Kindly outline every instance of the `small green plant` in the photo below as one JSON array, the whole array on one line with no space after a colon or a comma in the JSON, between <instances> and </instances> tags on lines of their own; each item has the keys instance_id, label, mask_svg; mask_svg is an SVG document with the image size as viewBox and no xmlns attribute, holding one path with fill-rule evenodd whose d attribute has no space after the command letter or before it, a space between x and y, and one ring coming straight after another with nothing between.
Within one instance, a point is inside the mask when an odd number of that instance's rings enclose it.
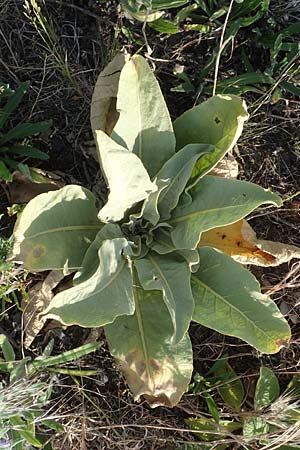
<instances>
[{"instance_id":1,"label":"small green plant","mask_svg":"<svg viewBox=\"0 0 300 450\"><path fill-rule=\"evenodd\" d=\"M20 123L11 129L7 129L7 122L12 113L14 112L22 100L29 86L29 82L23 83L14 93L3 85L0 91L0 180L12 181L12 171L18 170L27 176L31 177L30 169L26 164L16 161L15 157L21 157L23 162L25 158L36 158L42 160L48 159L48 155L28 144L26 140L31 136L35 135L49 128L51 122L25 123Z\"/></svg>"},{"instance_id":2,"label":"small green plant","mask_svg":"<svg viewBox=\"0 0 300 450\"><path fill-rule=\"evenodd\" d=\"M200 415L195 418L185 420L190 429L197 433L197 438L203 443L190 448L212 449L221 450L229 449L233 437L245 450L252 450L257 448L276 449L285 450L298 448L299 441L300 405L300 396L299 381L296 377L289 384L286 390L280 396L280 388L278 380L273 371L267 367L261 367L259 376L256 383L253 399L247 393L241 380L229 364L226 358L221 358L210 370L206 377L195 376L190 388L194 394L203 396L206 401L211 417ZM216 402L215 390L224 403L219 409Z\"/></svg>"},{"instance_id":3,"label":"small green plant","mask_svg":"<svg viewBox=\"0 0 300 450\"><path fill-rule=\"evenodd\" d=\"M210 246L200 246L203 232L239 221L261 204L281 205L281 199L274 193L248 182L222 178L211 174L217 164L236 143L248 116L244 102L236 96L216 96L186 112L172 123L158 83L146 61L140 56L134 56L125 63L120 73L117 56L98 79L93 99L91 118L102 169L109 186L108 202L98 211L94 195L82 186L70 185L57 191L39 195L27 204L16 226L13 258L30 271L60 270L67 274L74 272L73 287L55 295L45 313L68 325L78 324L84 327L104 327L111 352L119 363L136 398L143 395L152 406L163 405L174 406L185 391L192 375L192 349L187 329L192 320L225 334L241 338L262 352L275 353L291 338L289 326L272 300L260 292L259 284L251 273L230 257ZM116 111L114 94L117 90Z\"/></svg>"},{"instance_id":4,"label":"small green plant","mask_svg":"<svg viewBox=\"0 0 300 450\"><path fill-rule=\"evenodd\" d=\"M44 350L42 355L31 361L31 357L25 357L21 360L17 360L12 346L5 335L0 335L0 348L4 357L0 357L0 372L9 379L0 383L0 447L9 450L18 450L40 448L52 450L49 433L45 433L45 430L52 430L56 432L64 432L64 427L48 415L45 411L50 399L52 391L52 382L37 381L37 371L48 371L53 374L61 372L76 376L86 376L85 370L71 370L60 368L58 365L73 361L94 351L99 347L99 343L86 344L73 350L67 351L57 356L50 356L53 348L53 341L50 341ZM88 375L98 373L89 370Z\"/></svg>"}]
</instances>

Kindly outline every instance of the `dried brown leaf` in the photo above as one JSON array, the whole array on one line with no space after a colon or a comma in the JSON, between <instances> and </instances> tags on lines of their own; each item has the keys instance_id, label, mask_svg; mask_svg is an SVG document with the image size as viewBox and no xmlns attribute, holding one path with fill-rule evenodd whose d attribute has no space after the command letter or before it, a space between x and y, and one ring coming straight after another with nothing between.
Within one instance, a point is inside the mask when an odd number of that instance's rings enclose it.
<instances>
[{"instance_id":1,"label":"dried brown leaf","mask_svg":"<svg viewBox=\"0 0 300 450\"><path fill-rule=\"evenodd\" d=\"M228 154L227 156L220 161L219 162L212 170L209 174L211 175L218 176L225 178L229 178L233 179L237 178L238 174L238 164L236 160L233 156L232 154Z\"/></svg>"},{"instance_id":2,"label":"dried brown leaf","mask_svg":"<svg viewBox=\"0 0 300 450\"><path fill-rule=\"evenodd\" d=\"M10 204L19 204L26 203L38 195L45 192L57 190L63 186L63 182L49 178L44 177L47 182L34 182L29 179L24 175L17 171L12 174L13 179L7 186L9 192Z\"/></svg>"},{"instance_id":3,"label":"dried brown leaf","mask_svg":"<svg viewBox=\"0 0 300 450\"><path fill-rule=\"evenodd\" d=\"M120 73L128 57L125 53L118 53L108 65L104 69L100 74L97 80L92 97L90 115L91 127L94 134L96 130L101 130L110 135L118 119L119 115L116 109L116 104L118 88ZM91 155L98 161L98 156L95 148Z\"/></svg>"},{"instance_id":4,"label":"dried brown leaf","mask_svg":"<svg viewBox=\"0 0 300 450\"><path fill-rule=\"evenodd\" d=\"M259 266L276 266L289 261L294 258L300 258L300 248L295 246L264 240L257 239L255 231L251 227L246 220L241 220L228 226L215 228L202 234L198 247L209 246L218 249L232 257L239 262L243 264L253 264Z\"/></svg>"},{"instance_id":5,"label":"dried brown leaf","mask_svg":"<svg viewBox=\"0 0 300 450\"><path fill-rule=\"evenodd\" d=\"M36 336L40 332L48 318L48 317L40 314L46 309L54 295L53 290L60 282L64 277L61 271L51 271L45 279L45 280L34 285L32 289L29 290L28 294L30 301L25 306L23 314L23 319L25 336L24 345L27 349L31 345Z\"/></svg>"}]
</instances>

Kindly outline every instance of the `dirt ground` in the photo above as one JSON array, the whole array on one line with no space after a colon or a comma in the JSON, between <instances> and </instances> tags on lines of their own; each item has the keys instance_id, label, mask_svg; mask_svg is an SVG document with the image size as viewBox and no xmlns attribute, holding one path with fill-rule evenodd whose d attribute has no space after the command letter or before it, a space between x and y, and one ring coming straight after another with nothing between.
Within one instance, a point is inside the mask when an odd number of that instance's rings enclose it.
<instances>
[{"instance_id":1,"label":"dirt ground","mask_svg":"<svg viewBox=\"0 0 300 450\"><path fill-rule=\"evenodd\" d=\"M79 183L98 193L105 193L105 186L98 166L89 153L92 141L89 119L90 101L96 78L118 48L125 48L130 52L136 52L141 46L129 42L120 30L125 23L142 40L141 25L125 17L116 2L73 1L47 0L43 12L53 32L51 38L45 41L25 14L23 2L19 0L0 0L0 79L15 88L22 82L30 80L31 86L11 123L23 121L53 120L50 130L34 140L37 147L49 154L49 161L39 163L40 168L57 173L66 183ZM55 375L54 392L51 409L67 427L68 432L57 440L53 448L66 450L135 449L174 449L197 440L188 430L183 419L207 410L202 399L194 394L186 394L175 409L162 408L152 409L144 402L136 403L110 355L103 335L103 343L95 354L80 361L80 367L100 369L97 377L75 380L67 375ZM250 221L260 237L300 246L300 99L290 98L272 104L268 101L255 112L256 94L245 95L251 115L240 142L236 155L240 168L239 177L271 189L282 196L285 201L282 210L268 209L255 212ZM276 286L273 298L290 319L293 335L290 347L275 355L265 356L242 342L192 324L191 333L194 349L194 371L204 375L214 362L227 352L232 366L250 389L263 361L275 370L283 387L298 368L300 357L299 347L300 281L300 267L289 263L276 268L252 269L266 290ZM203 98L197 93L178 93L171 90L179 83L173 72L176 64L188 66L191 79L195 81L212 44L199 37L199 33L189 32L164 38L148 28L147 38L153 50L152 62L173 118ZM81 345L85 340L87 331L72 326L68 330L51 330L37 339L28 355L38 355L51 336L55 338L56 353ZM21 314L13 308L0 325L9 331L18 347L21 337L20 328ZM239 62L233 57L221 64L219 78L237 72ZM1 235L10 235L13 221L5 215L1 227ZM6 213L8 200L3 189L0 195L1 213ZM244 38L243 34L235 44L240 45ZM264 53L257 56L263 61Z\"/></svg>"}]
</instances>

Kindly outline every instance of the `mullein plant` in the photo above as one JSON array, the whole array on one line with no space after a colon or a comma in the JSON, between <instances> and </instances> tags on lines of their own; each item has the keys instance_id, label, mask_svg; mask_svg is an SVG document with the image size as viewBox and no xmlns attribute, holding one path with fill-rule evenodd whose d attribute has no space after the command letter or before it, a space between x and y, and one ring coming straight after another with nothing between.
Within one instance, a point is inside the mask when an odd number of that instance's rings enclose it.
<instances>
[{"instance_id":1,"label":"mullein plant","mask_svg":"<svg viewBox=\"0 0 300 450\"><path fill-rule=\"evenodd\" d=\"M251 183L213 175L215 167L236 144L248 115L244 100L232 95L217 95L187 111L172 123L158 83L147 62L142 56L127 57L118 54L99 77L94 93L91 110L91 121L101 167L109 188L107 203L98 210L97 201L93 193L81 186L69 185L53 192L39 195L28 203L15 227L13 258L31 272L54 270L73 275L73 286L55 295L44 313L67 325L77 324L83 327L104 327L111 353L117 360L136 399L143 395L152 406L165 405L172 407L177 404L189 384L193 368L193 355L188 330L191 321L245 341L261 352L274 354L289 342L291 329L274 302L266 295L261 294L259 284L252 274L213 243L201 245L201 238L211 230L237 223L261 204L280 206L283 202L275 193Z\"/></svg>"}]
</instances>

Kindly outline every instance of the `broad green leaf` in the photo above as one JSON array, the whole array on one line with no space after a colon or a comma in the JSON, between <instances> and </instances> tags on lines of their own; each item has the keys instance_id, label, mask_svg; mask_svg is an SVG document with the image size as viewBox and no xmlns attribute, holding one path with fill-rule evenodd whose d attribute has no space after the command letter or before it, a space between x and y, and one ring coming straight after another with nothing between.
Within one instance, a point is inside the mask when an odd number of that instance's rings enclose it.
<instances>
[{"instance_id":1,"label":"broad green leaf","mask_svg":"<svg viewBox=\"0 0 300 450\"><path fill-rule=\"evenodd\" d=\"M208 409L212 417L216 423L219 423L220 419L218 408L215 401L211 395L207 392L204 392L203 395L205 399Z\"/></svg>"},{"instance_id":2,"label":"broad green leaf","mask_svg":"<svg viewBox=\"0 0 300 450\"><path fill-rule=\"evenodd\" d=\"M6 104L3 109L0 109L0 128L2 128L7 120L11 114L17 107L21 101L23 99L24 95L29 87L29 82L23 82L19 87L9 98Z\"/></svg>"},{"instance_id":3,"label":"broad green leaf","mask_svg":"<svg viewBox=\"0 0 300 450\"><path fill-rule=\"evenodd\" d=\"M146 60L139 55L135 55L127 62L123 68L120 76L117 103L117 110L121 114L112 134L112 138L131 152L135 153L143 163L151 178L158 172L163 165L175 152L175 138L171 121L166 104L161 92L159 85Z\"/></svg>"},{"instance_id":4,"label":"broad green leaf","mask_svg":"<svg viewBox=\"0 0 300 450\"><path fill-rule=\"evenodd\" d=\"M243 426L243 433L244 437L251 438L252 438L267 434L270 428L269 424L266 421L263 417L256 416L252 417L245 418Z\"/></svg>"},{"instance_id":5,"label":"broad green leaf","mask_svg":"<svg viewBox=\"0 0 300 450\"><path fill-rule=\"evenodd\" d=\"M161 18L158 19L149 23L150 28L152 28L157 31L163 33L170 35L175 34L180 31L180 27L173 22L172 21Z\"/></svg>"},{"instance_id":6,"label":"broad green leaf","mask_svg":"<svg viewBox=\"0 0 300 450\"><path fill-rule=\"evenodd\" d=\"M124 238L116 238L118 239L105 240L98 252L99 265L97 270L92 277L73 287L57 294L52 300L45 312L66 325L72 325L77 324L84 327L99 327L105 325L114 321L117 316L124 315L129 315L134 313L134 303L132 287L132 278L131 269L127 261L122 254L123 250L128 246L128 241Z\"/></svg>"},{"instance_id":7,"label":"broad green leaf","mask_svg":"<svg viewBox=\"0 0 300 450\"><path fill-rule=\"evenodd\" d=\"M174 245L178 248L195 248L200 238L201 233L213 228L230 224L235 222L244 217L257 207L265 203L270 203L281 207L282 202L279 196L257 185L244 181L228 179L212 176L206 176L190 191L191 197L191 203L187 202L179 205L173 212L169 224L173 225L172 238Z\"/></svg>"},{"instance_id":8,"label":"broad green leaf","mask_svg":"<svg viewBox=\"0 0 300 450\"><path fill-rule=\"evenodd\" d=\"M168 254L174 252L175 252L187 261L189 265L191 272L195 272L198 268L199 263L200 261L199 257L199 253L197 249L192 250L188 249L182 249L178 250L174 245L171 239L170 233L163 228L164 227L160 227L154 231L154 239L151 245L151 249L162 255Z\"/></svg>"},{"instance_id":9,"label":"broad green leaf","mask_svg":"<svg viewBox=\"0 0 300 450\"><path fill-rule=\"evenodd\" d=\"M244 101L238 97L231 95L217 95L182 114L174 123L174 130L176 138L176 148L178 150L187 145L196 143L209 144L214 146L214 151L201 158L195 166L191 180L191 186L196 184L198 179L212 169L223 156L234 147L242 132L244 122L248 119L248 114Z\"/></svg>"},{"instance_id":10,"label":"broad green leaf","mask_svg":"<svg viewBox=\"0 0 300 450\"><path fill-rule=\"evenodd\" d=\"M69 185L58 190L38 195L27 204L15 226L14 235L15 240L12 257L16 262L22 262L27 270L34 272L56 269L64 269L66 273L80 268L85 253L101 226L97 216L97 212L94 195L85 188L74 185Z\"/></svg>"},{"instance_id":11,"label":"broad green leaf","mask_svg":"<svg viewBox=\"0 0 300 450\"><path fill-rule=\"evenodd\" d=\"M279 397L280 393L280 389L278 380L276 376L272 370L266 367L260 367L260 375L256 387L254 401L254 406L256 410L268 407L275 400Z\"/></svg>"},{"instance_id":12,"label":"broad green leaf","mask_svg":"<svg viewBox=\"0 0 300 450\"><path fill-rule=\"evenodd\" d=\"M4 358L6 362L10 362L15 361L15 353L13 348L9 340L6 335L2 334L0 334L0 345Z\"/></svg>"},{"instance_id":13,"label":"broad green leaf","mask_svg":"<svg viewBox=\"0 0 300 450\"><path fill-rule=\"evenodd\" d=\"M115 142L102 131L96 130L97 143L100 154L100 159L102 167L107 179L110 191L107 202L97 215L102 222L117 222L123 218L127 210L140 201L146 199L150 193L157 191L157 186L151 181L147 172L140 159L133 153Z\"/></svg>"},{"instance_id":14,"label":"broad green leaf","mask_svg":"<svg viewBox=\"0 0 300 450\"><path fill-rule=\"evenodd\" d=\"M18 434L27 442L33 445L35 447L40 448L44 447L40 440L36 438L35 434L31 431L26 423L21 417L16 415L17 416L11 417L10 417L9 421L11 426L16 428Z\"/></svg>"},{"instance_id":15,"label":"broad green leaf","mask_svg":"<svg viewBox=\"0 0 300 450\"><path fill-rule=\"evenodd\" d=\"M170 217L170 213L177 205L179 198L185 187L191 175L194 166L197 160L203 155L212 151L214 147L210 145L202 144L189 144L176 153L168 160L157 174L156 176L158 180L168 180L169 182L166 188L161 193L158 199L159 212L162 219L167 219Z\"/></svg>"},{"instance_id":16,"label":"broad green leaf","mask_svg":"<svg viewBox=\"0 0 300 450\"><path fill-rule=\"evenodd\" d=\"M97 271L99 264L98 252L101 246L105 240L125 237L124 236L118 224L105 224L100 230L97 234L94 240L89 247L83 258L82 265L79 271L74 274L73 283L76 285L88 280Z\"/></svg>"},{"instance_id":17,"label":"broad green leaf","mask_svg":"<svg viewBox=\"0 0 300 450\"><path fill-rule=\"evenodd\" d=\"M259 284L251 273L230 257L210 248L200 248L200 258L201 262L199 271L192 275L192 287L195 303L193 320L220 333L240 338L248 343L263 353L275 353L290 340L290 330L288 324L273 301L268 296L261 294Z\"/></svg>"},{"instance_id":18,"label":"broad green leaf","mask_svg":"<svg viewBox=\"0 0 300 450\"><path fill-rule=\"evenodd\" d=\"M19 124L15 127L10 130L0 138L0 145L2 145L12 140L22 139L26 137L31 136L47 129L50 127L51 123L50 121L44 121L46 122L31 123L27 123Z\"/></svg>"},{"instance_id":19,"label":"broad green leaf","mask_svg":"<svg viewBox=\"0 0 300 450\"><path fill-rule=\"evenodd\" d=\"M158 201L161 194L167 187L170 181L171 180L161 180L155 178L154 182L157 186L157 190L149 195L148 198L144 201L142 209L140 213L134 216L137 218L142 218L150 222L154 226L158 224L160 218L160 214L158 208Z\"/></svg>"},{"instance_id":20,"label":"broad green leaf","mask_svg":"<svg viewBox=\"0 0 300 450\"><path fill-rule=\"evenodd\" d=\"M174 331L171 339L171 343L175 344L179 342L187 331L190 323L194 307L194 302L191 290L190 281L190 271L187 263L178 261L174 256L164 255L160 255L153 252L149 252L146 257L135 261L135 266L137 270L140 283L145 290L161 290L163 294L163 298L169 312L173 325Z\"/></svg>"},{"instance_id":21,"label":"broad green leaf","mask_svg":"<svg viewBox=\"0 0 300 450\"><path fill-rule=\"evenodd\" d=\"M12 181L12 176L9 170L4 162L0 160L0 180L2 179L8 181Z\"/></svg>"},{"instance_id":22,"label":"broad green leaf","mask_svg":"<svg viewBox=\"0 0 300 450\"><path fill-rule=\"evenodd\" d=\"M184 420L188 426L192 431L197 432L196 436L200 440L206 441L219 440L227 434L241 429L241 424L238 422L222 420L218 423L212 420L202 416L198 416L197 418L189 418ZM219 446L212 448L224 449L228 447L225 443L223 447ZM204 448L211 449L211 447L202 447Z\"/></svg>"},{"instance_id":23,"label":"broad green leaf","mask_svg":"<svg viewBox=\"0 0 300 450\"><path fill-rule=\"evenodd\" d=\"M234 410L239 411L243 401L245 394L243 384L227 361L223 365L211 371L216 377L220 378L220 385L217 386L218 393L219 393L225 403L233 408Z\"/></svg>"},{"instance_id":24,"label":"broad green leaf","mask_svg":"<svg viewBox=\"0 0 300 450\"><path fill-rule=\"evenodd\" d=\"M114 323L105 327L105 331L111 353L117 360L136 399L144 396L152 407L161 405L171 407L176 405L186 390L192 374L192 349L190 340L187 333L177 345L170 345L170 339L173 333L173 327L171 319L160 292L154 291L147 292L135 285L135 301L136 308L134 316L125 316L117 318Z\"/></svg>"},{"instance_id":25,"label":"broad green leaf","mask_svg":"<svg viewBox=\"0 0 300 450\"><path fill-rule=\"evenodd\" d=\"M49 155L48 155L44 152L31 146L21 145L17 146L13 146L6 148L9 152L23 156L40 159L41 160L47 160L49 159Z\"/></svg>"},{"instance_id":26,"label":"broad green leaf","mask_svg":"<svg viewBox=\"0 0 300 450\"><path fill-rule=\"evenodd\" d=\"M42 424L48 428L52 429L57 432L64 432L64 426L59 423L55 420L51 419L42 419Z\"/></svg>"}]
</instances>

